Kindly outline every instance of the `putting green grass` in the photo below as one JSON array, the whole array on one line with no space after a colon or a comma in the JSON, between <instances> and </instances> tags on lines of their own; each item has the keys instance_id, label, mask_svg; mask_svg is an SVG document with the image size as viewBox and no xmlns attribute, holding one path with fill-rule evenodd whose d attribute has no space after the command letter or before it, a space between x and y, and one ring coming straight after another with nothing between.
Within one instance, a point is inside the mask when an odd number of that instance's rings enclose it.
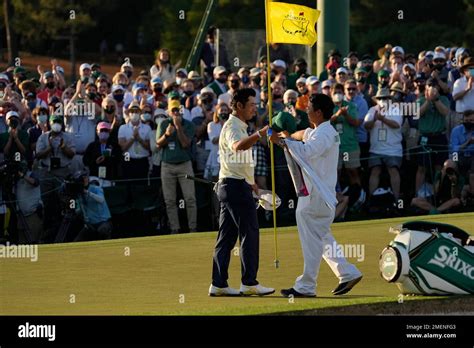
<instances>
[{"instance_id":1,"label":"putting green grass","mask_svg":"<svg viewBox=\"0 0 474 348\"><path fill-rule=\"evenodd\" d=\"M279 289L292 286L296 277L301 273L303 262L296 227L279 229L278 237L280 268L274 269L274 257L273 230L261 230L261 237L259 281L264 285L277 288L277 292L273 296L263 297L212 298L207 295L210 282L213 248L216 237L216 232L125 239L106 241L49 245L39 246L38 262L32 262L28 259L0 259L0 315L217 315L264 314L273 313L323 310L323 314L363 314L358 312L361 306L374 304L380 314L403 312L402 308L413 301L425 303L430 308L429 299L439 300L439 297L405 297L403 304L399 304L398 290L396 286L385 282L379 275L378 262L380 252L395 235L388 233L388 227L410 220L419 219L453 224L473 234L474 213L340 223L332 226L336 240L342 244L362 244L365 249L364 261L350 258L364 274L363 280L347 295L336 297L331 295L331 291L337 284L337 279L323 260L318 282L318 299L294 299L294 304L279 295ZM240 284L240 264L238 256L232 255L229 284L237 288ZM473 311L473 297L468 296L468 307ZM76 303L70 303L72 294ZM455 301L454 297L443 301ZM460 311L458 305L452 311Z\"/></svg>"}]
</instances>

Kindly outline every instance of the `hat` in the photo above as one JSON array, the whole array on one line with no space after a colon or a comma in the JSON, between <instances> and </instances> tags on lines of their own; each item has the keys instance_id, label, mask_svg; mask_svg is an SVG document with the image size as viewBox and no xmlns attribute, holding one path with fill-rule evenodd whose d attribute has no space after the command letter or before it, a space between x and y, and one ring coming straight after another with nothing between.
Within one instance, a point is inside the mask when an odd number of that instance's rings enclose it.
<instances>
[{"instance_id":1,"label":"hat","mask_svg":"<svg viewBox=\"0 0 474 348\"><path fill-rule=\"evenodd\" d=\"M238 71L238 73L239 75L245 72L251 73L250 72L249 68L245 67L241 67Z\"/></svg>"},{"instance_id":2,"label":"hat","mask_svg":"<svg viewBox=\"0 0 474 348\"><path fill-rule=\"evenodd\" d=\"M157 84L161 84L162 85L163 83L160 77L157 76L155 77L151 80L151 84L153 85Z\"/></svg>"},{"instance_id":3,"label":"hat","mask_svg":"<svg viewBox=\"0 0 474 348\"><path fill-rule=\"evenodd\" d=\"M406 68L410 68L408 69L412 70L416 71L416 69L414 65L410 63L406 63L408 64L404 64L402 68L404 70Z\"/></svg>"},{"instance_id":4,"label":"hat","mask_svg":"<svg viewBox=\"0 0 474 348\"><path fill-rule=\"evenodd\" d=\"M100 64L98 63L92 63L91 65L91 69L97 68L101 68Z\"/></svg>"},{"instance_id":5,"label":"hat","mask_svg":"<svg viewBox=\"0 0 474 348\"><path fill-rule=\"evenodd\" d=\"M341 53L337 50L339 49L333 49L329 51L328 54L328 58L332 56L337 56L342 57Z\"/></svg>"},{"instance_id":6,"label":"hat","mask_svg":"<svg viewBox=\"0 0 474 348\"><path fill-rule=\"evenodd\" d=\"M331 87L332 85L332 84L331 80L325 80L324 82L323 80L322 87L323 89L327 87Z\"/></svg>"},{"instance_id":7,"label":"hat","mask_svg":"<svg viewBox=\"0 0 474 348\"><path fill-rule=\"evenodd\" d=\"M202 88L200 91L200 93L201 95L206 93L210 93L215 94L215 93L211 88L206 86L207 87Z\"/></svg>"},{"instance_id":8,"label":"hat","mask_svg":"<svg viewBox=\"0 0 474 348\"><path fill-rule=\"evenodd\" d=\"M188 73L186 69L182 68L176 70L176 75L181 72L182 73L186 76L188 75Z\"/></svg>"},{"instance_id":9,"label":"hat","mask_svg":"<svg viewBox=\"0 0 474 348\"><path fill-rule=\"evenodd\" d=\"M61 73L63 76L65 72L64 70L65 69L60 66L57 66L56 68L57 72Z\"/></svg>"},{"instance_id":10,"label":"hat","mask_svg":"<svg viewBox=\"0 0 474 348\"><path fill-rule=\"evenodd\" d=\"M181 103L177 100L170 100L168 103L168 110L170 111L174 109L174 108L178 108L179 109L181 105Z\"/></svg>"},{"instance_id":11,"label":"hat","mask_svg":"<svg viewBox=\"0 0 474 348\"><path fill-rule=\"evenodd\" d=\"M286 90L283 96L285 98L286 98L292 95L294 96L298 96L298 92L294 91L296 90L289 89L287 90Z\"/></svg>"},{"instance_id":12,"label":"hat","mask_svg":"<svg viewBox=\"0 0 474 348\"><path fill-rule=\"evenodd\" d=\"M261 69L259 68L252 68L250 71L250 75L251 77L256 76L257 76L261 73Z\"/></svg>"},{"instance_id":13,"label":"hat","mask_svg":"<svg viewBox=\"0 0 474 348\"><path fill-rule=\"evenodd\" d=\"M364 54L361 59L361 61L363 61L368 60L373 61L373 57L369 54Z\"/></svg>"},{"instance_id":14,"label":"hat","mask_svg":"<svg viewBox=\"0 0 474 348\"><path fill-rule=\"evenodd\" d=\"M467 57L462 61L462 65L460 67L460 71L464 71L464 69L474 66L474 57Z\"/></svg>"},{"instance_id":15,"label":"hat","mask_svg":"<svg viewBox=\"0 0 474 348\"><path fill-rule=\"evenodd\" d=\"M362 67L359 67L355 69L354 74L363 73L368 73L366 69Z\"/></svg>"},{"instance_id":16,"label":"hat","mask_svg":"<svg viewBox=\"0 0 474 348\"><path fill-rule=\"evenodd\" d=\"M446 56L445 53L441 52L435 52L435 54L433 56L433 60L440 59L446 60Z\"/></svg>"},{"instance_id":17,"label":"hat","mask_svg":"<svg viewBox=\"0 0 474 348\"><path fill-rule=\"evenodd\" d=\"M139 105L138 101L134 100L129 104L128 109L129 110L130 110L134 108L136 108L140 109L140 105Z\"/></svg>"},{"instance_id":18,"label":"hat","mask_svg":"<svg viewBox=\"0 0 474 348\"><path fill-rule=\"evenodd\" d=\"M307 81L305 77L301 77L296 80L296 85L300 83L305 84L306 84L306 80Z\"/></svg>"},{"instance_id":19,"label":"hat","mask_svg":"<svg viewBox=\"0 0 474 348\"><path fill-rule=\"evenodd\" d=\"M26 69L20 66L16 67L13 71L14 76L16 74L21 74L26 73Z\"/></svg>"},{"instance_id":20,"label":"hat","mask_svg":"<svg viewBox=\"0 0 474 348\"><path fill-rule=\"evenodd\" d=\"M9 111L6 115L6 119L8 122L9 118L14 117L15 117L19 118L19 114L15 111Z\"/></svg>"},{"instance_id":21,"label":"hat","mask_svg":"<svg viewBox=\"0 0 474 348\"><path fill-rule=\"evenodd\" d=\"M415 81L423 80L424 81L426 80L426 76L425 73L421 72L419 73L417 73L415 77Z\"/></svg>"},{"instance_id":22,"label":"hat","mask_svg":"<svg viewBox=\"0 0 474 348\"><path fill-rule=\"evenodd\" d=\"M275 60L272 64L275 68L281 68L286 69L286 64L283 60L277 59L279 60Z\"/></svg>"},{"instance_id":23,"label":"hat","mask_svg":"<svg viewBox=\"0 0 474 348\"><path fill-rule=\"evenodd\" d=\"M226 68L222 66L216 66L213 70L213 74L215 75L219 75L226 72Z\"/></svg>"},{"instance_id":24,"label":"hat","mask_svg":"<svg viewBox=\"0 0 474 348\"><path fill-rule=\"evenodd\" d=\"M180 94L176 91L172 90L174 91L170 91L167 96L169 98L167 99L179 98L180 96Z\"/></svg>"},{"instance_id":25,"label":"hat","mask_svg":"<svg viewBox=\"0 0 474 348\"><path fill-rule=\"evenodd\" d=\"M319 79L315 76L308 76L310 77L306 78L306 84L308 85L312 85L319 82Z\"/></svg>"},{"instance_id":26,"label":"hat","mask_svg":"<svg viewBox=\"0 0 474 348\"><path fill-rule=\"evenodd\" d=\"M258 196L254 193L253 192L254 198L258 199L258 203L262 208L266 210L271 211L274 209L273 206L273 196L272 192L268 190L263 190L261 189L257 191L259 191L259 195ZM275 196L275 209L279 207L281 204L281 198L276 195Z\"/></svg>"},{"instance_id":27,"label":"hat","mask_svg":"<svg viewBox=\"0 0 474 348\"><path fill-rule=\"evenodd\" d=\"M403 89L403 85L399 82L398 81L394 82L390 88L391 91L399 92L401 93L405 93Z\"/></svg>"},{"instance_id":28,"label":"hat","mask_svg":"<svg viewBox=\"0 0 474 348\"><path fill-rule=\"evenodd\" d=\"M155 110L153 114L154 117L162 115L166 115L166 111L164 109L159 108L155 109Z\"/></svg>"},{"instance_id":29,"label":"hat","mask_svg":"<svg viewBox=\"0 0 474 348\"><path fill-rule=\"evenodd\" d=\"M27 98L36 97L35 93L31 92L27 92L24 97L25 97L25 99Z\"/></svg>"},{"instance_id":30,"label":"hat","mask_svg":"<svg viewBox=\"0 0 474 348\"><path fill-rule=\"evenodd\" d=\"M380 70L378 73L378 77L389 77L390 75L389 71L388 71L384 69Z\"/></svg>"},{"instance_id":31,"label":"hat","mask_svg":"<svg viewBox=\"0 0 474 348\"><path fill-rule=\"evenodd\" d=\"M202 78L198 72L196 71L190 71L188 74L188 79L195 80L197 80L202 79Z\"/></svg>"},{"instance_id":32,"label":"hat","mask_svg":"<svg viewBox=\"0 0 474 348\"><path fill-rule=\"evenodd\" d=\"M54 77L53 73L50 71L46 71L48 72L45 72L43 76L45 77L43 78L49 78Z\"/></svg>"},{"instance_id":33,"label":"hat","mask_svg":"<svg viewBox=\"0 0 474 348\"><path fill-rule=\"evenodd\" d=\"M112 94L113 93L119 90L124 91L125 91L124 87L122 85L118 84L114 84L112 87L111 92L112 90Z\"/></svg>"},{"instance_id":34,"label":"hat","mask_svg":"<svg viewBox=\"0 0 474 348\"><path fill-rule=\"evenodd\" d=\"M403 48L399 46L396 46L392 48L391 53L395 54L396 53L400 53L402 55L406 54L405 53Z\"/></svg>"},{"instance_id":35,"label":"hat","mask_svg":"<svg viewBox=\"0 0 474 348\"><path fill-rule=\"evenodd\" d=\"M135 92L141 89L147 89L146 85L141 83L135 83L132 87L132 91Z\"/></svg>"},{"instance_id":36,"label":"hat","mask_svg":"<svg viewBox=\"0 0 474 348\"><path fill-rule=\"evenodd\" d=\"M432 51L427 51L425 54L425 58L429 56L433 57L434 56L434 52Z\"/></svg>"},{"instance_id":37,"label":"hat","mask_svg":"<svg viewBox=\"0 0 474 348\"><path fill-rule=\"evenodd\" d=\"M348 72L346 68L342 67L341 67L337 69L336 74L341 74L339 73L348 74Z\"/></svg>"},{"instance_id":38,"label":"hat","mask_svg":"<svg viewBox=\"0 0 474 348\"><path fill-rule=\"evenodd\" d=\"M58 122L62 123L63 121L63 120L62 116L56 114L52 114L49 119L49 120L51 123Z\"/></svg>"},{"instance_id":39,"label":"hat","mask_svg":"<svg viewBox=\"0 0 474 348\"><path fill-rule=\"evenodd\" d=\"M101 122L97 125L96 129L100 131L100 130L105 129L109 130L110 132L111 128L111 124L107 122Z\"/></svg>"},{"instance_id":40,"label":"hat","mask_svg":"<svg viewBox=\"0 0 474 348\"><path fill-rule=\"evenodd\" d=\"M9 80L9 79L7 75L5 74L0 74L0 81L4 81L3 80L7 82L8 84Z\"/></svg>"},{"instance_id":41,"label":"hat","mask_svg":"<svg viewBox=\"0 0 474 348\"><path fill-rule=\"evenodd\" d=\"M128 67L132 69L133 69L133 65L128 61L124 62L121 66L121 69L125 68L123 67Z\"/></svg>"},{"instance_id":42,"label":"hat","mask_svg":"<svg viewBox=\"0 0 474 348\"><path fill-rule=\"evenodd\" d=\"M86 69L92 70L91 69L91 68L90 64L86 63L84 63L80 65L79 71L81 72L85 70Z\"/></svg>"},{"instance_id":43,"label":"hat","mask_svg":"<svg viewBox=\"0 0 474 348\"><path fill-rule=\"evenodd\" d=\"M391 96L390 94L390 90L387 88L382 88L378 90L376 95L375 97L376 99L383 98L387 98Z\"/></svg>"},{"instance_id":44,"label":"hat","mask_svg":"<svg viewBox=\"0 0 474 348\"><path fill-rule=\"evenodd\" d=\"M435 48L435 52L437 51L441 51L445 53L446 53L447 50L448 49L443 46L438 46L436 47Z\"/></svg>"}]
</instances>

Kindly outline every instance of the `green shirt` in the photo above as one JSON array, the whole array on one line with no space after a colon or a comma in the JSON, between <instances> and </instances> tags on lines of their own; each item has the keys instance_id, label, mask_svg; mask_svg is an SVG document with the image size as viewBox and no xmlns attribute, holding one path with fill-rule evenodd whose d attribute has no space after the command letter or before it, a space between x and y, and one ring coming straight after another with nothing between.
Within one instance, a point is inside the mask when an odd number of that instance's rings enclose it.
<instances>
[{"instance_id":1,"label":"green shirt","mask_svg":"<svg viewBox=\"0 0 474 348\"><path fill-rule=\"evenodd\" d=\"M187 148L182 148L181 144L177 136L177 132L176 130L171 136L167 138L167 145L163 148L162 157L163 162L172 164L176 164L188 161L192 159L191 146ZM195 132L195 127L193 123L182 118L183 130L184 134L191 140L194 138ZM169 118L161 122L158 133L157 138L158 139L164 134L168 126L172 122Z\"/></svg>"},{"instance_id":2,"label":"green shirt","mask_svg":"<svg viewBox=\"0 0 474 348\"><path fill-rule=\"evenodd\" d=\"M436 133L440 133L446 130L445 120L446 121L445 117L438 111L433 103L431 103L426 112L422 116L421 114L418 123L418 128L421 134ZM448 98L444 96L440 96L440 101L449 109L450 105ZM424 96L420 96L417 101L419 108L424 104L426 100Z\"/></svg>"},{"instance_id":3,"label":"green shirt","mask_svg":"<svg viewBox=\"0 0 474 348\"><path fill-rule=\"evenodd\" d=\"M345 117L341 115L338 117L336 122L331 122L334 127L339 134L341 139L340 150L341 153L346 152L355 152L360 150L357 135L357 127L349 124ZM357 109L356 104L345 101L342 102L342 107L348 106L348 113L350 118L357 120ZM333 115L339 110L339 106L336 105L333 111Z\"/></svg>"},{"instance_id":4,"label":"green shirt","mask_svg":"<svg viewBox=\"0 0 474 348\"><path fill-rule=\"evenodd\" d=\"M295 118L289 113L284 111L282 111L272 118L272 130L276 132L289 131L287 132L291 134L297 131L297 126ZM274 146L275 157L280 157L284 155L283 149L278 146Z\"/></svg>"},{"instance_id":5,"label":"green shirt","mask_svg":"<svg viewBox=\"0 0 474 348\"><path fill-rule=\"evenodd\" d=\"M28 133L24 130L18 129L18 137L21 143L25 148L25 151L28 152L29 150L29 138ZM20 153L17 145L15 141L12 141L12 145L10 149L9 154L5 154L5 159L16 160L15 154ZM8 142L10 136L10 132L5 132L0 134L0 152L4 153L4 149ZM20 160L25 159L25 155L22 155Z\"/></svg>"}]
</instances>

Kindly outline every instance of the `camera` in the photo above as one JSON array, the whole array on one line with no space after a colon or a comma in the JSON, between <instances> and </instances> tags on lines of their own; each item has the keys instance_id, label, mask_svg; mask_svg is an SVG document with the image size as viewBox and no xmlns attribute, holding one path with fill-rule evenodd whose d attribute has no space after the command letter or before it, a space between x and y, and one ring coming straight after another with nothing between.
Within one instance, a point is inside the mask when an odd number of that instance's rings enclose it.
<instances>
[{"instance_id":1,"label":"camera","mask_svg":"<svg viewBox=\"0 0 474 348\"><path fill-rule=\"evenodd\" d=\"M69 175L64 181L64 194L69 197L74 199L84 192L85 187L84 184L83 176Z\"/></svg>"},{"instance_id":2,"label":"camera","mask_svg":"<svg viewBox=\"0 0 474 348\"><path fill-rule=\"evenodd\" d=\"M19 172L24 170L23 169L21 162L15 161L9 161L7 160L0 163L0 182L2 186L8 188L15 184L20 179Z\"/></svg>"}]
</instances>

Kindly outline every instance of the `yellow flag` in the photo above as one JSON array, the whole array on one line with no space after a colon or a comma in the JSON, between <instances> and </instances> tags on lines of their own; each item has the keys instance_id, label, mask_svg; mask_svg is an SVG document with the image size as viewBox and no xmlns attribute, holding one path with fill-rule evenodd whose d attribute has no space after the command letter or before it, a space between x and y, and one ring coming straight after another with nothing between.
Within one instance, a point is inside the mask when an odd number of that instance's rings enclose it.
<instances>
[{"instance_id":1,"label":"yellow flag","mask_svg":"<svg viewBox=\"0 0 474 348\"><path fill-rule=\"evenodd\" d=\"M267 39L267 43L280 43L299 44L313 46L317 39L317 35L315 26L320 15L320 11L304 6L279 2L267 1L267 19L266 23Z\"/></svg>"}]
</instances>

